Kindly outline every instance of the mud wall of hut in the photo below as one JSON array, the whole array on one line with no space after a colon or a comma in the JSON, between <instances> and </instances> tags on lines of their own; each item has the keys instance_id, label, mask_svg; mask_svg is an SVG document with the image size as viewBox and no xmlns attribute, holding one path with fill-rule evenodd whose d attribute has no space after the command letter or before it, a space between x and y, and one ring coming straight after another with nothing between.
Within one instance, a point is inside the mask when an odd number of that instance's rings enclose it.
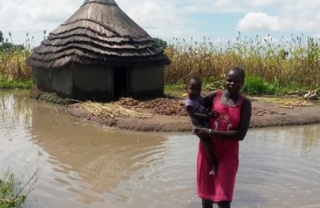
<instances>
[{"instance_id":1,"label":"mud wall of hut","mask_svg":"<svg viewBox=\"0 0 320 208\"><path fill-rule=\"evenodd\" d=\"M73 73L71 69L66 67L65 68L61 68L52 70L50 70L52 74L52 88L54 92L56 92L59 96L64 97L73 97Z\"/></svg>"},{"instance_id":2,"label":"mud wall of hut","mask_svg":"<svg viewBox=\"0 0 320 208\"><path fill-rule=\"evenodd\" d=\"M164 66L151 66L153 67L133 68L130 74L131 78L130 85L130 95L135 98L156 97L158 97L163 96L164 92Z\"/></svg>"},{"instance_id":3,"label":"mud wall of hut","mask_svg":"<svg viewBox=\"0 0 320 208\"><path fill-rule=\"evenodd\" d=\"M74 90L75 98L81 100L89 99L92 100L109 100L113 98L113 72L112 68L105 67L83 66L78 65L73 68L73 78Z\"/></svg>"},{"instance_id":4,"label":"mud wall of hut","mask_svg":"<svg viewBox=\"0 0 320 208\"><path fill-rule=\"evenodd\" d=\"M72 65L74 66L65 67L57 69L51 70L33 69L33 75L34 81L38 88L44 91L51 92L56 92L59 96L64 97L69 97L74 99L83 100L109 100L113 98L113 76L111 68L101 67L95 67L76 65Z\"/></svg>"},{"instance_id":5,"label":"mud wall of hut","mask_svg":"<svg viewBox=\"0 0 320 208\"><path fill-rule=\"evenodd\" d=\"M46 69L45 70L41 69L33 69L33 78L35 83L37 87L43 91L52 92L56 92L59 96L64 97L73 97L73 71L69 68L64 68L50 70Z\"/></svg>"},{"instance_id":6,"label":"mud wall of hut","mask_svg":"<svg viewBox=\"0 0 320 208\"><path fill-rule=\"evenodd\" d=\"M55 92L62 97L68 97L80 100L92 100L101 101L114 99L114 70L110 67L99 67L89 66L74 65L52 70L33 69L33 76L35 83L39 89L49 92ZM128 88L128 96L136 98L159 97L164 95L164 66L157 66L155 67L141 67L131 68L129 71L129 76L127 81L129 85Z\"/></svg>"},{"instance_id":7,"label":"mud wall of hut","mask_svg":"<svg viewBox=\"0 0 320 208\"><path fill-rule=\"evenodd\" d=\"M33 80L36 86L43 91L47 91L51 92L52 90L52 84L51 79L52 81L52 75L51 71L37 68L33 68L32 71L33 76Z\"/></svg>"}]
</instances>

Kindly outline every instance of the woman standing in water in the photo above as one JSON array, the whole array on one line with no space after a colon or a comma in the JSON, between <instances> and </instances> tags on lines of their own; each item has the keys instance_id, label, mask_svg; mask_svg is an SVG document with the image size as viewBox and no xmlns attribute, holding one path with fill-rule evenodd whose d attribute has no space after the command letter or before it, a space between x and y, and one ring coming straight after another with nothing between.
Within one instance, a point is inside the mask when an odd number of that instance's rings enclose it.
<instances>
[{"instance_id":1,"label":"woman standing in water","mask_svg":"<svg viewBox=\"0 0 320 208\"><path fill-rule=\"evenodd\" d=\"M217 203L219 208L230 208L233 196L235 180L239 162L239 141L243 140L247 132L249 126L251 115L251 101L239 93L244 83L245 74L244 70L238 67L236 67L227 71L226 76L226 89L213 92L208 94L204 99L205 103L213 109L218 111L219 117L210 120L210 129L198 127L194 127L194 133L199 136L210 135L213 145L216 162L216 174L212 175L208 174L211 167L203 144L200 140L197 162L197 191L199 196L202 200L202 208L213 208L213 203Z\"/></svg>"}]
</instances>

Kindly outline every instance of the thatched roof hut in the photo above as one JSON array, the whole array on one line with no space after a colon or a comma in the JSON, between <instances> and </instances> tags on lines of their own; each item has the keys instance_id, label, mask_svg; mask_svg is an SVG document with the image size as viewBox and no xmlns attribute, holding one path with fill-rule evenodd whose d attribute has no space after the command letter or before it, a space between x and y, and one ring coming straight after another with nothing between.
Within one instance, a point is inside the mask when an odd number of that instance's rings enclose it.
<instances>
[{"instance_id":1,"label":"thatched roof hut","mask_svg":"<svg viewBox=\"0 0 320 208\"><path fill-rule=\"evenodd\" d=\"M50 33L47 39L43 41L39 47L37 47L26 62L33 68L35 81L39 88L42 88L47 91L54 90L58 92L62 91L50 86L54 81L52 76L45 71L52 71L65 70L73 66L73 71L80 70L84 71L91 70L93 75L96 73L93 66L106 71L114 71L104 75L109 77L116 73L116 70L120 70L123 76L127 76L140 68L148 68L149 71L158 71L155 75L149 74L154 78L163 76L163 70L163 66L170 63L168 57L164 55L163 51L143 29L139 26L121 10L114 0L86 0L82 6L64 23ZM82 84L82 91L86 91L93 95L97 88L101 94L101 87L92 87L88 89ZM77 97L76 92L72 88L59 93L71 97ZM129 85L125 96L133 95L135 93L130 93ZM127 80L123 79L122 81L130 82L134 84L135 80ZM109 87L109 93L114 94L110 88L111 84ZM73 73L72 80L77 79ZM140 92L145 91L138 87ZM159 73L159 65L162 69ZM118 96L114 95L110 96L114 98ZM155 70L152 67L157 66ZM78 88L80 86L71 86ZM106 86L104 86L104 91L106 90ZM106 77L106 80L111 80ZM113 79L114 82L118 81Z\"/></svg>"},{"instance_id":2,"label":"thatched roof hut","mask_svg":"<svg viewBox=\"0 0 320 208\"><path fill-rule=\"evenodd\" d=\"M168 58L163 54L163 50L157 46L150 36L139 26L120 9L114 0L86 0L79 10L73 15L63 24L49 34L48 39L43 41L40 46L35 49L33 54L28 60L28 64L33 67L50 69L62 67L71 63L78 63L84 65L116 65L123 66L165 64L169 63Z\"/></svg>"}]
</instances>

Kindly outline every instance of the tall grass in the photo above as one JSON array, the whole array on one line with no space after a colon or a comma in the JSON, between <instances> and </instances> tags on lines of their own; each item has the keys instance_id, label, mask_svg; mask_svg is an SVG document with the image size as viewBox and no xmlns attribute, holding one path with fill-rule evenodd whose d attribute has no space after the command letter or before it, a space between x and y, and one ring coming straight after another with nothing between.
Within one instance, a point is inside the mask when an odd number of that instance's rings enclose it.
<instances>
[{"instance_id":1,"label":"tall grass","mask_svg":"<svg viewBox=\"0 0 320 208\"><path fill-rule=\"evenodd\" d=\"M11 42L5 41L7 42L0 43L0 88L11 88L16 86L20 88L30 87L32 78L32 71L30 67L26 63L26 59L30 56L31 50L31 45L33 41L33 37L30 39L26 33L26 40L25 44L21 45L14 45L12 41ZM10 38L11 40L11 33L9 33Z\"/></svg>"},{"instance_id":2,"label":"tall grass","mask_svg":"<svg viewBox=\"0 0 320 208\"><path fill-rule=\"evenodd\" d=\"M269 36L265 38L261 38L257 35L254 39L246 37L242 38L239 32L239 36L234 43L230 41L225 44L214 45L207 37L199 43L192 40L187 42L183 39L174 39L168 46L165 51L172 62L165 70L165 77L166 83L172 84L182 80L190 74L196 73L203 77L215 77L219 80L226 70L234 66L238 66L243 67L248 75L254 77L260 77L267 82L272 83L280 87L303 88L320 88L320 40L316 38L306 37L295 37L292 35L288 40L283 37L279 40L274 40Z\"/></svg>"},{"instance_id":3,"label":"tall grass","mask_svg":"<svg viewBox=\"0 0 320 208\"><path fill-rule=\"evenodd\" d=\"M259 78L280 88L301 89L314 89L320 87L320 39L316 38L300 36L296 37L292 35L288 39L283 37L278 40L273 40L270 36L263 38L257 36L254 38L241 37L240 33L235 41L221 42L217 44L213 43L209 38L204 38L202 42L195 42L192 38L188 41L181 39L175 39L167 45L165 52L172 61L170 65L166 66L165 73L165 84L174 84L185 79L190 74L196 73L203 77L217 80L221 79L226 70L234 66L239 66L244 68L249 76ZM26 49L4 50L0 51L0 81L6 85L7 81L14 83L13 81L31 81L32 77L31 69L25 62L31 52L30 43L27 35Z\"/></svg>"},{"instance_id":4,"label":"tall grass","mask_svg":"<svg viewBox=\"0 0 320 208\"><path fill-rule=\"evenodd\" d=\"M16 49L14 50L8 50L0 51L0 79L3 80L7 80L11 81L16 80L23 81L30 80L31 78L31 68L27 65L26 64L26 60L29 56L30 54L29 50L26 50Z\"/></svg>"}]
</instances>

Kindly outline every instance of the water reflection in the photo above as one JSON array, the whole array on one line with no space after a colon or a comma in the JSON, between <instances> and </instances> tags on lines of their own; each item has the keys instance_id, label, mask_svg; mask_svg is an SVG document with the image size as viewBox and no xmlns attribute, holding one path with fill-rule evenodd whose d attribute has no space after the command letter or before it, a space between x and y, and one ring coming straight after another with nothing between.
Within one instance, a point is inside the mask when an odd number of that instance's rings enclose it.
<instances>
[{"instance_id":1,"label":"water reflection","mask_svg":"<svg viewBox=\"0 0 320 208\"><path fill-rule=\"evenodd\" d=\"M25 96L25 93L21 92L14 95L10 93L1 94L0 97L0 121L4 121L6 122L1 122L0 125L2 131L1 132L6 138L10 140L14 138L15 134L20 131L24 131L30 127L32 122L30 107L28 104L28 97Z\"/></svg>"},{"instance_id":2,"label":"water reflection","mask_svg":"<svg viewBox=\"0 0 320 208\"><path fill-rule=\"evenodd\" d=\"M105 202L103 194L116 187L121 180L128 180L134 171L146 168L150 168L151 162L157 164L162 162L161 154L164 150L161 145L164 141L163 137L139 134L129 133L128 132L120 134L116 131L112 131L93 126L94 125L79 122L60 111L54 111L39 105L32 115L32 125L31 132L33 136L33 141L44 149L45 152L50 155L47 162L54 166L53 170L58 173L65 175L53 178L69 191L78 195L77 200L82 203L86 204L90 204L98 202ZM157 158L152 158L152 154L157 154Z\"/></svg>"},{"instance_id":3,"label":"water reflection","mask_svg":"<svg viewBox=\"0 0 320 208\"><path fill-rule=\"evenodd\" d=\"M2 143L0 147L0 167L3 171L9 166L15 171L24 173L26 179L33 174L35 170L40 169L40 176L27 207L109 207L126 208L151 207L155 208L169 207L199 207L199 201L196 195L195 180L195 167L198 139L190 134L170 135L139 133L106 129L90 123L82 122L68 115L58 106L28 99L26 92L0 92L0 139ZM267 129L250 129L247 138L241 143L240 166L236 187L234 207L320 207L320 201L317 194L320 190L320 183L318 179L320 172L320 166L319 137L320 129L319 125L308 126L286 127Z\"/></svg>"},{"instance_id":4,"label":"water reflection","mask_svg":"<svg viewBox=\"0 0 320 208\"><path fill-rule=\"evenodd\" d=\"M295 141L295 145L301 145L301 152L307 154L309 153L307 152L313 153L311 152L315 150L315 148L319 147L319 141L318 137L319 133L319 129L317 125L313 125L311 126L307 126L304 128L293 128L288 131L288 134L292 137L296 137L296 135L301 135L301 142L298 140L299 141Z\"/></svg>"},{"instance_id":5,"label":"water reflection","mask_svg":"<svg viewBox=\"0 0 320 208\"><path fill-rule=\"evenodd\" d=\"M315 132L320 132L319 124L311 126L297 127L284 129L282 128L276 128L250 131L247 139L241 144L241 163L237 186L237 198L240 202L244 202L243 207L250 202L251 207L305 207L319 205L320 201L314 193L318 192L320 189L318 177L320 173L319 155L319 138Z\"/></svg>"}]
</instances>

